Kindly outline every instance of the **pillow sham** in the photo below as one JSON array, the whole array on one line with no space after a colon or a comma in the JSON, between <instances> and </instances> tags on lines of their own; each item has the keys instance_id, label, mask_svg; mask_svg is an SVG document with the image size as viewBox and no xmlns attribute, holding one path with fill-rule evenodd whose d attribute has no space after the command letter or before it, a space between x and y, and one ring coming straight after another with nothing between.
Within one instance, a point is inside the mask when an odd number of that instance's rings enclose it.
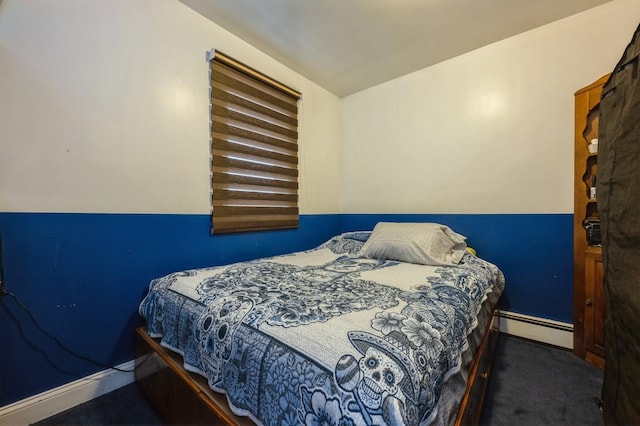
<instances>
[{"instance_id":1,"label":"pillow sham","mask_svg":"<svg viewBox=\"0 0 640 426\"><path fill-rule=\"evenodd\" d=\"M440 266L450 266L458 264L465 252L466 246L465 237L452 231L448 226L435 223L402 223L380 222L375 226L371 235L359 252L360 256L377 259L386 259L418 264Z\"/></svg>"}]
</instances>

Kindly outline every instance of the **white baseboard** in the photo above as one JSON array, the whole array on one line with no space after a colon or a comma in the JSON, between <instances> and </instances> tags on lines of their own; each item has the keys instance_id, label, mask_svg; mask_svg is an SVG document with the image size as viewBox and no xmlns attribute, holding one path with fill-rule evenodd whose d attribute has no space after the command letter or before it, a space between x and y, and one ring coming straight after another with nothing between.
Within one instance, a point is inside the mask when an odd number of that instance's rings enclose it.
<instances>
[{"instance_id":1,"label":"white baseboard","mask_svg":"<svg viewBox=\"0 0 640 426\"><path fill-rule=\"evenodd\" d=\"M536 317L505 311L500 311L500 331L504 333L570 349L573 349L573 324L567 323Z\"/></svg>"},{"instance_id":2,"label":"white baseboard","mask_svg":"<svg viewBox=\"0 0 640 426\"><path fill-rule=\"evenodd\" d=\"M131 383L135 380L133 372L125 372L109 369L94 374L8 405L0 408L0 425L27 425L42 420ZM115 367L125 370L133 370L135 366L135 359L121 364Z\"/></svg>"}]
</instances>

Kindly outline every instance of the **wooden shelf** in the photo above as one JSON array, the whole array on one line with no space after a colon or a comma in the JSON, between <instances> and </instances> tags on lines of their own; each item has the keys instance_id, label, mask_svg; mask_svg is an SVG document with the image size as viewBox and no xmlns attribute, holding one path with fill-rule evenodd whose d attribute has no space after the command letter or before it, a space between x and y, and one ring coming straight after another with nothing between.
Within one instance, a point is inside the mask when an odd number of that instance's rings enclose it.
<instances>
[{"instance_id":1,"label":"wooden shelf","mask_svg":"<svg viewBox=\"0 0 640 426\"><path fill-rule=\"evenodd\" d=\"M602 286L602 248L588 245L588 232L584 222L588 218L597 218L598 214L597 198L590 198L588 188L591 184L593 177L597 177L597 160L598 152L591 153L588 149L591 139L598 139L599 113L599 105L602 88L610 76L606 75L591 84L575 92L574 148L574 353L579 356L598 366L604 365L604 352L600 346L602 342L603 318L602 310L604 305Z\"/></svg>"}]
</instances>

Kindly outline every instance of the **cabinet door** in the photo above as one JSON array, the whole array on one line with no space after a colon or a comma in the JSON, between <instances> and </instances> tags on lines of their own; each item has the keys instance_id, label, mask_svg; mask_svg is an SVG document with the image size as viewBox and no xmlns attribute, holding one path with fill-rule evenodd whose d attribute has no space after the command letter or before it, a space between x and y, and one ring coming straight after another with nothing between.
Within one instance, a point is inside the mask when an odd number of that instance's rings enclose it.
<instances>
[{"instance_id":1,"label":"cabinet door","mask_svg":"<svg viewBox=\"0 0 640 426\"><path fill-rule=\"evenodd\" d=\"M604 347L604 321L606 312L605 309L605 294L603 281L604 271L601 252L597 252L587 251L585 258L585 343L587 354L587 356L593 354L604 359L605 354Z\"/></svg>"}]
</instances>

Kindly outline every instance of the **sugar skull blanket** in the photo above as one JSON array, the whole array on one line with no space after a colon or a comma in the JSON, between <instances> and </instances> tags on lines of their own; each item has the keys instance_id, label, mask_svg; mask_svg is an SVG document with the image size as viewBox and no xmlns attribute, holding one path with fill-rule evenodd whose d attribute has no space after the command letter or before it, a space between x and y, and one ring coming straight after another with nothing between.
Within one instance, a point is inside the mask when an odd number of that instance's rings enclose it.
<instances>
[{"instance_id":1,"label":"sugar skull blanket","mask_svg":"<svg viewBox=\"0 0 640 426\"><path fill-rule=\"evenodd\" d=\"M174 273L153 281L138 311L146 319L149 335L160 338L163 345L183 355L185 367L206 377L211 389L226 393L232 410L264 425L332 424L339 425L414 425L431 423L436 413L437 402L447 378L459 370L461 354L468 346L467 336L477 325L476 314L489 294L499 294L505 285L503 275L495 265L467 253L458 266L437 267L357 257L358 251L369 235L368 231L341 234L312 250L223 266Z\"/></svg>"}]
</instances>

